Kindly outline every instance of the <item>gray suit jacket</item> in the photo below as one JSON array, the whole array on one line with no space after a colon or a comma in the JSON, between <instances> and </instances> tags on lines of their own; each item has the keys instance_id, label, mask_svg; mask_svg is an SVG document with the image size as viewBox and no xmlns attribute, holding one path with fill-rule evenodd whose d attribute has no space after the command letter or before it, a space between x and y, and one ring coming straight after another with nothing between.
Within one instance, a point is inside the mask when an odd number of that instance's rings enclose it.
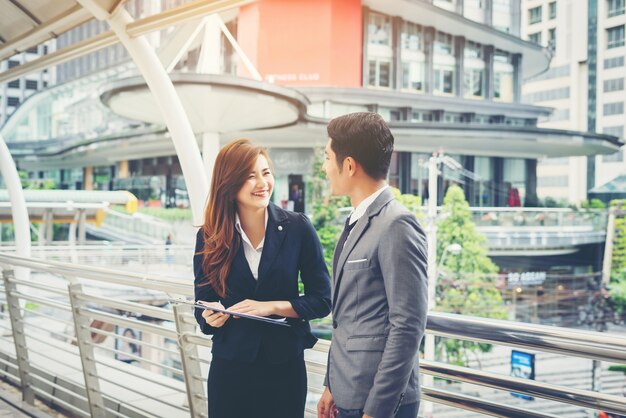
<instances>
[{"instance_id":1,"label":"gray suit jacket","mask_svg":"<svg viewBox=\"0 0 626 418\"><path fill-rule=\"evenodd\" d=\"M420 400L419 369L419 346L423 336L427 315L427 260L425 235L414 215L394 199L392 191L388 189L380 194L358 221L347 240L339 258L333 282L333 335L328 362L328 369L325 383L329 389L337 406L346 409L361 409L373 418L392 418L399 406Z\"/></svg>"}]
</instances>

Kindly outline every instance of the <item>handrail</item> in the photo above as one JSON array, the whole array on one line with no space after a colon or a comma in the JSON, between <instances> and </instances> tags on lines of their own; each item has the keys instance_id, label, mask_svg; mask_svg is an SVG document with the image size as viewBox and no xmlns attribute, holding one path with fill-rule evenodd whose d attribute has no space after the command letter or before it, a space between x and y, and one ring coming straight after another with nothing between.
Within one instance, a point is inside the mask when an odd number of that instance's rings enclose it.
<instances>
[{"instance_id":1,"label":"handrail","mask_svg":"<svg viewBox=\"0 0 626 418\"><path fill-rule=\"evenodd\" d=\"M621 397L568 387L566 390L557 385L477 370L436 362L421 360L419 369L424 373L443 378L475 384L496 389L514 392L570 404L581 406L585 408L596 409L618 414L626 414L626 401Z\"/></svg>"},{"instance_id":2,"label":"handrail","mask_svg":"<svg viewBox=\"0 0 626 418\"><path fill-rule=\"evenodd\" d=\"M605 333L599 334L593 332L567 329L542 325L523 323L485 318L480 318L436 312L431 312L428 318L427 329L437 335L453 338L464 338L489 343L501 344L521 348L534 349L555 353L622 363L626 362L626 338ZM192 295L192 283L177 279L167 279L161 276L124 272L117 270L92 266L79 266L69 263L21 257L16 255L0 253L0 263L8 263L18 266L41 270L59 274L64 274L118 284L123 284L185 295Z\"/></svg>"},{"instance_id":3,"label":"handrail","mask_svg":"<svg viewBox=\"0 0 626 418\"><path fill-rule=\"evenodd\" d=\"M522 409L503 405L482 399L458 393L455 393L439 389L424 387L422 391L422 399L475 412L498 417L515 418L562 418L555 415L535 412L527 409Z\"/></svg>"},{"instance_id":4,"label":"handrail","mask_svg":"<svg viewBox=\"0 0 626 418\"><path fill-rule=\"evenodd\" d=\"M460 315L436 312L432 312L428 316L427 329L435 335L452 338L469 339L473 341L506 345L512 347L530 349L612 362L626 363L626 338L615 334L575 330L550 326Z\"/></svg>"},{"instance_id":5,"label":"handrail","mask_svg":"<svg viewBox=\"0 0 626 418\"><path fill-rule=\"evenodd\" d=\"M45 260L31 257L29 258L11 254L0 253L0 264L9 264L14 266L25 267L58 275L66 275L72 277L78 277L111 283L132 286L161 291L168 293L184 295L192 295L192 284L179 279L169 278L162 276L129 272L111 269L95 266L80 265L64 262Z\"/></svg>"},{"instance_id":6,"label":"handrail","mask_svg":"<svg viewBox=\"0 0 626 418\"><path fill-rule=\"evenodd\" d=\"M427 332L443 337L464 339L513 347L614 362L626 363L626 338L615 334L599 333L485 318L478 318L437 312L433 312L428 315ZM81 301L82 305L71 310L80 316L123 326L177 340L181 348L194 346L211 347L211 338L194 334L195 324L191 313L184 309L159 308L134 302L93 295L82 292L73 294L73 303ZM622 414L626 414L626 403L621 397L528 380L436 362L422 361L422 373L505 391L525 394L576 406ZM132 273L113 269L23 257L11 254L0 253L0 265L20 266L68 277L79 277L106 283L119 284L188 296L192 294L193 285L190 280L168 278L156 275ZM431 387L423 387L423 399L501 417L524 417L553 418L550 414L529 411ZM100 305L109 306L119 309L165 319L174 319L177 325L176 330L160 325L132 319L100 310ZM325 373L325 362L316 357L306 362L309 373L321 374ZM152 366L159 366L171 372L184 373L186 379L194 380L198 372L176 369L153 362ZM328 352L330 345L328 341L321 340L315 345L316 356ZM7 287L7 297L32 298L24 291L18 292ZM27 287L30 283L9 276L6 283ZM188 390L189 396L195 400L200 394L197 390ZM200 358L190 352L188 359L199 362ZM89 330L88 322L84 324L77 323L80 329ZM37 289L46 290L42 282L35 282ZM136 355L126 356L150 363ZM107 349L118 354L118 349Z\"/></svg>"}]
</instances>

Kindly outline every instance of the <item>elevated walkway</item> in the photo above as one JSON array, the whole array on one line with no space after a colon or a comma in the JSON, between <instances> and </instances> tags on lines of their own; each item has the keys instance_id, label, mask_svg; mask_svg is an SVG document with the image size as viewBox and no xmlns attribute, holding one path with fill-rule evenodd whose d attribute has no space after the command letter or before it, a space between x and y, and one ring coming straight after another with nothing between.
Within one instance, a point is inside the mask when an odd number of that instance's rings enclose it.
<instances>
[{"instance_id":1,"label":"elevated walkway","mask_svg":"<svg viewBox=\"0 0 626 418\"><path fill-rule=\"evenodd\" d=\"M200 334L189 308L164 304L169 297L190 298L193 293L191 276L133 272L90 264L87 257L80 264L37 258L26 258L4 253L0 257L4 285L0 291L6 298L8 311L2 312L0 348L0 376L20 387L25 400L42 399L78 416L113 417L207 417L206 378L210 360L211 338ZM532 353L548 353L541 360L542 372L548 369L546 359L562 377L528 380L509 376L506 364L481 368L473 364L462 367L439 361L421 361L422 373L440 378L433 386L423 386L423 401L435 402L435 416L466 418L480 414L510 418L542 418L590 416L600 410L626 415L626 399L619 394L619 379L612 383L601 377L608 364L626 364L626 338L622 334L600 333L514 322L439 313L430 313L426 331L437 336L493 344L506 352L512 348ZM305 356L308 378L307 417L315 417L315 406L322 391L329 341L320 340ZM26 267L34 271L29 282L14 277L13 269L17 267ZM532 395L537 401L530 403L511 397L510 392ZM595 378L590 381L582 379L585 370L595 369ZM123 299L118 292L124 288L126 292L144 296Z\"/></svg>"}]
</instances>

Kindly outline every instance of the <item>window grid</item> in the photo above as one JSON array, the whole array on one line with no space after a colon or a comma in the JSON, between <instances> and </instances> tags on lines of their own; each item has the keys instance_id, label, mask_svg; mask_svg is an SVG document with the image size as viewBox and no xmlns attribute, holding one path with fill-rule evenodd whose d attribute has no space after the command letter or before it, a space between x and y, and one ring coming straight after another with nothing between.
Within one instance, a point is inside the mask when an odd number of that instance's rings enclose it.
<instances>
[{"instance_id":1,"label":"window grid","mask_svg":"<svg viewBox=\"0 0 626 418\"><path fill-rule=\"evenodd\" d=\"M608 17L612 17L620 15L623 15L625 12L625 0L608 0Z\"/></svg>"},{"instance_id":2,"label":"window grid","mask_svg":"<svg viewBox=\"0 0 626 418\"><path fill-rule=\"evenodd\" d=\"M624 113L624 102L614 102L612 103L607 103L603 105L603 115L607 116L614 115L619 115Z\"/></svg>"},{"instance_id":3,"label":"window grid","mask_svg":"<svg viewBox=\"0 0 626 418\"><path fill-rule=\"evenodd\" d=\"M554 2L549 3L549 19L551 20L556 18L557 14L556 1L552 1Z\"/></svg>"},{"instance_id":4,"label":"window grid","mask_svg":"<svg viewBox=\"0 0 626 418\"><path fill-rule=\"evenodd\" d=\"M604 80L604 92L608 92L619 91L624 90L624 78L615 78L617 79L612 79Z\"/></svg>"},{"instance_id":5,"label":"window grid","mask_svg":"<svg viewBox=\"0 0 626 418\"><path fill-rule=\"evenodd\" d=\"M624 66L624 56L619 56L621 57L617 57L606 59L604 61L604 69L608 69L622 67Z\"/></svg>"},{"instance_id":6,"label":"window grid","mask_svg":"<svg viewBox=\"0 0 626 418\"><path fill-rule=\"evenodd\" d=\"M624 25L620 25L612 28L607 29L607 41L608 39L607 48L610 49L624 46Z\"/></svg>"},{"instance_id":7,"label":"window grid","mask_svg":"<svg viewBox=\"0 0 626 418\"><path fill-rule=\"evenodd\" d=\"M533 24L541 22L542 18L542 6L538 6L533 8L529 9L529 24Z\"/></svg>"}]
</instances>

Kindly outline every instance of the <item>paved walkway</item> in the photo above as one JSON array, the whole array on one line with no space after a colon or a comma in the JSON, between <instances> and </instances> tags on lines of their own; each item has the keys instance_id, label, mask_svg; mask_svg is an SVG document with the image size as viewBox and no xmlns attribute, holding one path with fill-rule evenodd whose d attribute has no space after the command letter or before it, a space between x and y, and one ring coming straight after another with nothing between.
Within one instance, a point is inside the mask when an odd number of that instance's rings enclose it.
<instances>
[{"instance_id":1,"label":"paved walkway","mask_svg":"<svg viewBox=\"0 0 626 418\"><path fill-rule=\"evenodd\" d=\"M4 390L0 389L0 418L8 417L23 418L52 418L52 417L30 405L25 403L17 396Z\"/></svg>"}]
</instances>

